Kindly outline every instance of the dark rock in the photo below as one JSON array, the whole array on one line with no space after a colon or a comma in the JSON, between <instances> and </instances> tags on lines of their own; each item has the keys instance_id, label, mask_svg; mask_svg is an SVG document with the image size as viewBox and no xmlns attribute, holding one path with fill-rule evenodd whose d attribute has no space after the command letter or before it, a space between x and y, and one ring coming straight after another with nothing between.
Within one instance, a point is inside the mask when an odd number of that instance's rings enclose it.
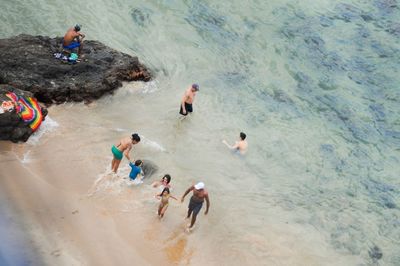
<instances>
[{"instance_id":1,"label":"dark rock","mask_svg":"<svg viewBox=\"0 0 400 266\"><path fill-rule=\"evenodd\" d=\"M369 14L364 13L360 15L361 17L365 22L369 22L374 20L374 17L373 16Z\"/></svg>"},{"instance_id":2,"label":"dark rock","mask_svg":"<svg viewBox=\"0 0 400 266\"><path fill-rule=\"evenodd\" d=\"M336 15L335 16L336 19L342 20L346 22L350 22L350 21L359 19L361 17L362 11L358 8L352 5L343 3L339 3L341 4L336 5L334 10L335 10Z\"/></svg>"},{"instance_id":3,"label":"dark rock","mask_svg":"<svg viewBox=\"0 0 400 266\"><path fill-rule=\"evenodd\" d=\"M47 104L69 101L91 101L99 98L105 94L110 93L121 86L121 82L138 80L147 81L151 79L151 73L139 61L137 57L133 57L110 48L97 41L88 40L84 42L83 52L85 59L76 64L62 63L60 59L55 59L53 54L60 51L61 38L52 38L41 36L19 35L19 36L7 39L0 39L0 82L10 84L19 89L32 92L38 100Z\"/></svg>"},{"instance_id":4,"label":"dark rock","mask_svg":"<svg viewBox=\"0 0 400 266\"><path fill-rule=\"evenodd\" d=\"M387 32L397 37L399 37L400 35L400 23L393 23L391 24L390 24L386 30L386 32Z\"/></svg>"},{"instance_id":5,"label":"dark rock","mask_svg":"<svg viewBox=\"0 0 400 266\"><path fill-rule=\"evenodd\" d=\"M333 82L335 81L329 77L327 77L325 76L319 80L318 85L321 89L326 90L333 90L337 89L337 85Z\"/></svg>"},{"instance_id":6,"label":"dark rock","mask_svg":"<svg viewBox=\"0 0 400 266\"><path fill-rule=\"evenodd\" d=\"M201 1L194 1L189 10L189 15L185 19L186 22L194 28L203 39L207 41L207 42L212 39L213 43L226 47L225 48L236 44L239 36L238 33L227 27L227 17L223 16L216 10L212 6L208 5Z\"/></svg>"},{"instance_id":7,"label":"dark rock","mask_svg":"<svg viewBox=\"0 0 400 266\"><path fill-rule=\"evenodd\" d=\"M289 70L289 74L297 81L297 87L303 91L310 91L311 87L313 86L312 84L312 80L309 76L304 73L300 72L300 71L295 73L290 71Z\"/></svg>"},{"instance_id":8,"label":"dark rock","mask_svg":"<svg viewBox=\"0 0 400 266\"><path fill-rule=\"evenodd\" d=\"M381 195L381 204L385 207L389 209L395 209L397 206L393 198L389 195Z\"/></svg>"},{"instance_id":9,"label":"dark rock","mask_svg":"<svg viewBox=\"0 0 400 266\"><path fill-rule=\"evenodd\" d=\"M42 36L20 35L7 39L0 39L0 98L1 102L10 100L5 94L10 91L15 93L19 96L33 97L46 104L61 103L66 101L87 102L97 99L105 94L110 93L122 85L122 81L148 81L152 78L149 70L139 62L138 58L117 51L108 47L97 41L85 41L83 52L85 56L81 61L75 64L70 64L54 57L54 53L61 52L61 38L53 38ZM21 119L20 114L14 111L0 113L0 140L26 141L33 132L31 128L33 123L28 124ZM43 117L47 116L47 110L42 108Z\"/></svg>"},{"instance_id":10,"label":"dark rock","mask_svg":"<svg viewBox=\"0 0 400 266\"><path fill-rule=\"evenodd\" d=\"M374 3L374 5L380 9L380 11L382 11L386 13L390 13L396 9L397 7L397 1L395 0L375 0Z\"/></svg>"},{"instance_id":11,"label":"dark rock","mask_svg":"<svg viewBox=\"0 0 400 266\"><path fill-rule=\"evenodd\" d=\"M293 100L291 99L289 95L288 95L282 90L278 89L274 89L273 92L273 99L274 99L279 102L293 104Z\"/></svg>"},{"instance_id":12,"label":"dark rock","mask_svg":"<svg viewBox=\"0 0 400 266\"><path fill-rule=\"evenodd\" d=\"M6 111L2 110L3 113L0 113L0 140L10 140L14 142L23 141L27 141L29 137L33 132L29 124L30 123L25 122L17 112L15 108L13 108L12 111ZM16 89L11 86L7 85L0 85L0 104L6 101L11 101L5 94L9 92L13 92L20 97L22 96L27 97L33 97L32 93ZM42 112L44 118L47 114L47 109L42 106Z\"/></svg>"},{"instance_id":13,"label":"dark rock","mask_svg":"<svg viewBox=\"0 0 400 266\"><path fill-rule=\"evenodd\" d=\"M334 150L334 149L333 145L329 144L321 144L320 147L320 151L324 153L329 155L330 157L333 154Z\"/></svg>"},{"instance_id":14,"label":"dark rock","mask_svg":"<svg viewBox=\"0 0 400 266\"><path fill-rule=\"evenodd\" d=\"M319 19L321 26L326 27L332 26L333 24L333 20L330 18L324 15L321 15L319 18Z\"/></svg>"},{"instance_id":15,"label":"dark rock","mask_svg":"<svg viewBox=\"0 0 400 266\"><path fill-rule=\"evenodd\" d=\"M397 139L400 139L400 133L399 131L387 130L385 132L385 136L390 137Z\"/></svg>"},{"instance_id":16,"label":"dark rock","mask_svg":"<svg viewBox=\"0 0 400 266\"><path fill-rule=\"evenodd\" d=\"M393 192L397 192L397 190L395 186L393 185L387 184L382 181L379 180L367 179L361 182L368 191L373 192L379 192L386 193Z\"/></svg>"},{"instance_id":17,"label":"dark rock","mask_svg":"<svg viewBox=\"0 0 400 266\"><path fill-rule=\"evenodd\" d=\"M392 56L393 53L394 52L389 49L384 47L380 42L376 41L372 41L370 47L371 45L371 49L376 52L379 56L381 58L386 58Z\"/></svg>"},{"instance_id":18,"label":"dark rock","mask_svg":"<svg viewBox=\"0 0 400 266\"><path fill-rule=\"evenodd\" d=\"M371 259L375 261L379 260L380 259L383 257L383 254L379 247L375 245L375 246L368 251L368 253Z\"/></svg>"},{"instance_id":19,"label":"dark rock","mask_svg":"<svg viewBox=\"0 0 400 266\"><path fill-rule=\"evenodd\" d=\"M371 36L369 35L371 35L369 30L365 27L360 27L357 31L359 35L363 38L367 38Z\"/></svg>"},{"instance_id":20,"label":"dark rock","mask_svg":"<svg viewBox=\"0 0 400 266\"><path fill-rule=\"evenodd\" d=\"M385 110L383 106L384 105L376 104L371 104L369 107L373 114L377 122L378 121L384 121L386 117Z\"/></svg>"},{"instance_id":21,"label":"dark rock","mask_svg":"<svg viewBox=\"0 0 400 266\"><path fill-rule=\"evenodd\" d=\"M142 27L146 26L150 21L150 16L151 10L147 9L142 9L136 8L132 10L131 15L132 18L134 22L138 25Z\"/></svg>"},{"instance_id":22,"label":"dark rock","mask_svg":"<svg viewBox=\"0 0 400 266\"><path fill-rule=\"evenodd\" d=\"M158 171L158 166L154 163L151 161L146 159L145 161L144 159L141 167L144 174L144 178L149 178Z\"/></svg>"}]
</instances>

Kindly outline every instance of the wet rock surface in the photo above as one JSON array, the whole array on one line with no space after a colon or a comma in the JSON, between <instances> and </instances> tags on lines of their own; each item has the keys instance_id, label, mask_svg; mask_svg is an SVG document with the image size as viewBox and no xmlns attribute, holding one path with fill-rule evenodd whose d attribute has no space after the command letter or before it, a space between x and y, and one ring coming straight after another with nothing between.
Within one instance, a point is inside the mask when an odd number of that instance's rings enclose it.
<instances>
[{"instance_id":1,"label":"wet rock surface","mask_svg":"<svg viewBox=\"0 0 400 266\"><path fill-rule=\"evenodd\" d=\"M78 63L72 63L55 58L54 54L62 51L61 38L52 38L43 36L21 35L6 39L0 39L0 91L1 103L11 100L5 94L10 91L20 95L24 95L35 98L46 105L70 101L79 102L90 102L112 92L121 86L123 81L149 81L152 77L150 71L139 62L138 58L120 52L106 46L98 41L90 40L84 42L82 57ZM14 110L0 113L0 140L26 141L33 132L29 125L21 119L20 115ZM48 110L44 109L46 115Z\"/></svg>"},{"instance_id":2,"label":"wet rock surface","mask_svg":"<svg viewBox=\"0 0 400 266\"><path fill-rule=\"evenodd\" d=\"M97 41L85 41L80 62L73 63L55 58L54 54L62 52L61 38L52 38L44 36L22 35L6 39L0 39L0 103L9 104L10 99L5 95L9 92L14 92L18 97L23 96L36 98L40 102L48 105L56 103L57 104L69 101L80 102L90 102L112 92L121 86L123 81L151 81L151 72L139 62L138 58L117 51ZM0 117L0 140L27 141L32 132L32 123L28 123L21 118L21 114L14 110L2 110ZM43 108L43 119L47 114L47 110Z\"/></svg>"},{"instance_id":3,"label":"wet rock surface","mask_svg":"<svg viewBox=\"0 0 400 266\"><path fill-rule=\"evenodd\" d=\"M10 140L14 142L21 141L27 141L29 137L33 132L32 128L30 127L28 122L25 122L17 112L15 108L11 109L13 110L7 111L2 109L2 111L0 114L0 140ZM32 93L20 90L8 85L0 85L0 104L4 102L10 101L10 98L6 96L6 93L13 92L20 97L20 96L33 97ZM42 106L42 113L44 117L47 115L47 109Z\"/></svg>"},{"instance_id":4,"label":"wet rock surface","mask_svg":"<svg viewBox=\"0 0 400 266\"><path fill-rule=\"evenodd\" d=\"M84 101L89 102L99 98L105 94L110 93L122 85L122 81L148 81L152 78L147 68L139 62L138 58L117 51L104 45L97 41L89 40L84 42L83 54L84 58L76 64L65 63L61 60L55 58L53 54L61 51L61 38L53 38L42 36L21 35L7 39L0 39L0 80L0 84L9 84L19 89L32 92L39 101L48 104L69 101Z\"/></svg>"}]
</instances>

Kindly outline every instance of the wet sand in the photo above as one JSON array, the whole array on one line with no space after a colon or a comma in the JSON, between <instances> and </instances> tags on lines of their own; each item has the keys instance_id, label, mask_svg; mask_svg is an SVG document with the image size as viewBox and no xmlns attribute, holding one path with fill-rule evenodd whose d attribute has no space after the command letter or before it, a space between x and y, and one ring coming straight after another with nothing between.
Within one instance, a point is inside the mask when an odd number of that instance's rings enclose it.
<instances>
[{"instance_id":1,"label":"wet sand","mask_svg":"<svg viewBox=\"0 0 400 266\"><path fill-rule=\"evenodd\" d=\"M241 188L248 186L257 187L257 182L251 183L248 178L235 180L232 184L226 183L225 171L216 177L210 174L206 180L211 197L211 209L207 216L200 212L194 233L188 234L184 230L188 222L183 219L186 213L189 195L183 204L172 199L164 219L160 221L156 214L158 203L154 196L157 191L149 185L163 174L170 173L173 177L173 195L178 198L203 170L205 162L183 163L176 150L182 151L178 142L163 140L156 142L144 137L150 133L143 130L143 143L134 147L131 153L132 158L151 158L160 168L159 172L139 186L129 184L121 177L127 177L130 169L125 158L121 163L118 178L110 174L111 146L120 137L131 133L116 127L112 122L105 123L103 118L95 114L107 114L101 107L108 105L94 104L88 106L80 105L51 106L51 117L60 124L53 131L48 131L39 139L35 135L26 143L15 144L0 142L0 184L20 219L24 222L23 227L32 247L37 250L39 259L46 265L201 265L205 263L213 265L319 265L322 260L327 266L350 261L357 263L356 258L334 252L327 243L324 236L311 227L296 225L287 213L272 204L265 210L267 215L260 214L243 202L244 198L253 198L252 193L244 191L229 196L230 186ZM115 122L115 124L141 126L139 121L144 117L138 117L136 121ZM187 126L194 126L190 120L180 125L177 135ZM166 129L162 128L164 136L176 138L175 134L165 134ZM213 150L206 150L203 154L213 154ZM147 130L151 130L157 126L148 125ZM254 226L259 227L262 231L254 231ZM107 97L99 103L108 103ZM164 149L164 143L172 143ZM49 129L46 123L42 129ZM191 147L195 150L200 147Z\"/></svg>"},{"instance_id":2,"label":"wet sand","mask_svg":"<svg viewBox=\"0 0 400 266\"><path fill-rule=\"evenodd\" d=\"M1 143L0 162L0 186L14 206L13 210L20 210L15 214L23 223L27 238L31 241L30 245L39 252L39 256L45 265L164 265L180 263L184 255L185 244L181 238L174 242L165 249L161 248L165 243L158 243L162 238L157 235L162 233L160 221L156 218L148 220L146 216L156 211L156 202L152 202L144 208L134 207L139 187L126 187L117 192L112 188L89 195L93 190L93 173L98 173L101 162L88 163L85 159L79 159L79 154L63 153L59 142L55 144L54 139L37 147L31 147L27 144L17 144ZM113 175L105 175L103 181ZM59 159L53 159L56 154ZM30 151L25 150L29 147Z\"/></svg>"}]
</instances>

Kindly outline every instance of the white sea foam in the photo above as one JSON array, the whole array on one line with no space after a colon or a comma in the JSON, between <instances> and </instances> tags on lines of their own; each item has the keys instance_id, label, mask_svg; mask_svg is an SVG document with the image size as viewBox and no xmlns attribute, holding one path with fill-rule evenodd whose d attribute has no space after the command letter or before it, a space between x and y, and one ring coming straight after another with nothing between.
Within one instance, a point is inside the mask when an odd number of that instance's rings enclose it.
<instances>
[{"instance_id":1,"label":"white sea foam","mask_svg":"<svg viewBox=\"0 0 400 266\"><path fill-rule=\"evenodd\" d=\"M117 195L121 193L128 188L134 186L138 186L144 182L138 178L132 182L129 178L129 167L125 165L119 168L119 173L117 174L114 173L109 169L104 172L99 174L92 187L88 192L88 198L95 195L110 194Z\"/></svg>"},{"instance_id":2,"label":"white sea foam","mask_svg":"<svg viewBox=\"0 0 400 266\"><path fill-rule=\"evenodd\" d=\"M152 81L148 82L136 82L126 83L124 86L124 90L119 90L124 92L130 94L142 93L144 94L153 93L158 90L158 82L156 81Z\"/></svg>"},{"instance_id":3,"label":"white sea foam","mask_svg":"<svg viewBox=\"0 0 400 266\"><path fill-rule=\"evenodd\" d=\"M156 142L146 138L145 136L141 135L141 141L143 144L144 145L151 148L152 149L159 151L165 152L166 150L162 145Z\"/></svg>"},{"instance_id":4,"label":"white sea foam","mask_svg":"<svg viewBox=\"0 0 400 266\"><path fill-rule=\"evenodd\" d=\"M22 158L18 158L18 155L17 158L22 164L26 164L31 162L31 158L30 156L31 150L28 150L28 151L24 153Z\"/></svg>"},{"instance_id":5,"label":"white sea foam","mask_svg":"<svg viewBox=\"0 0 400 266\"><path fill-rule=\"evenodd\" d=\"M219 1L217 5L201 1L164 1L164 5L134 4L129 0L116 1L104 1L99 5L82 2L76 15L89 26L94 39L107 39L107 44L121 51L131 52L152 68L157 79L149 83L137 82L127 83L112 96L106 96L88 108L83 103L52 107L66 125L76 142L64 152L77 152L76 146L88 147L104 140L104 151L122 128L139 132L151 132L152 141L143 140L135 154L141 155L141 150L158 150L164 144L170 153L160 153L154 159L161 168L173 175L173 182L179 192L199 176L210 190L212 206L209 216L199 215L199 223L211 225L202 227L193 237L198 238L189 264L248 264L323 265L400 264L396 239L400 239L396 214L400 200L397 178L399 152L395 148L399 109L398 100L398 63L392 55L398 46L397 35L389 30L397 24L394 8L381 9L378 4L386 1L334 1L254 1L251 9L244 1ZM1 13L5 19L0 28L4 36L14 36L19 28L36 33L65 31L65 25L58 23L41 24L39 19L46 9L46 19L51 22L58 21L57 10L76 6L45 0L36 5L29 5L29 1L2 1ZM123 189L141 191L145 206L153 204L154 196L145 194L147 187L121 187L123 181L103 173L95 183L96 197L104 198ZM193 82L200 83L200 91L196 97L193 114L175 127L175 114L184 89ZM232 156L219 141L222 132L231 142L242 129L248 134L250 149L245 161ZM384 256L377 262L372 262L367 248L371 242L382 248ZM25 145L23 152L33 151L19 156L24 162L37 161L35 147ZM84 133L93 133L92 139L76 129L76 121L82 121L81 128L90 121L105 128L84 128ZM129 170L125 159L118 174L121 179L128 176ZM359 14L367 10L373 23L362 20ZM349 8L352 13L344 24L342 18L348 14ZM64 108L73 119L65 119ZM163 243L161 233L154 242ZM33 15L25 19L27 13L20 10L28 11ZM97 176L90 176L92 186ZM213 195L218 198L218 204L214 204ZM365 139L374 144L367 144L359 139ZM381 14L391 13L382 20ZM343 75L343 63L348 74ZM116 27L130 30L115 31ZM384 72L379 69L388 64ZM9 26L14 20L18 25ZM110 31L113 38L106 38Z\"/></svg>"},{"instance_id":6,"label":"white sea foam","mask_svg":"<svg viewBox=\"0 0 400 266\"><path fill-rule=\"evenodd\" d=\"M143 83L142 93L152 93L158 90L158 82L154 81L149 82Z\"/></svg>"},{"instance_id":7,"label":"white sea foam","mask_svg":"<svg viewBox=\"0 0 400 266\"><path fill-rule=\"evenodd\" d=\"M114 128L113 130L117 132L126 132L127 130L128 129L118 128Z\"/></svg>"},{"instance_id":8,"label":"white sea foam","mask_svg":"<svg viewBox=\"0 0 400 266\"><path fill-rule=\"evenodd\" d=\"M47 116L45 120L42 123L39 128L36 132L32 134L27 142L28 144L35 145L39 143L39 141L42 137L44 135L55 130L59 125L55 120L51 119L51 117Z\"/></svg>"}]
</instances>

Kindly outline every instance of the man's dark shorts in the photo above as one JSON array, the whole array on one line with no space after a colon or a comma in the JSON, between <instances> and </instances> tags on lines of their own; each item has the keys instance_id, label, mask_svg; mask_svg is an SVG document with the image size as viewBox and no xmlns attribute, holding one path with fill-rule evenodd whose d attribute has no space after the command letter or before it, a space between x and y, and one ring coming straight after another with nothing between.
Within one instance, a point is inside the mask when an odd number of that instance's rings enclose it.
<instances>
[{"instance_id":1,"label":"man's dark shorts","mask_svg":"<svg viewBox=\"0 0 400 266\"><path fill-rule=\"evenodd\" d=\"M197 215L200 211L202 207L203 203L203 201L201 202L194 201L191 197L188 208L190 209L188 210L192 210L194 215Z\"/></svg>"},{"instance_id":2,"label":"man's dark shorts","mask_svg":"<svg viewBox=\"0 0 400 266\"><path fill-rule=\"evenodd\" d=\"M65 46L63 44L63 48L68 49L73 49L79 47L80 47L81 44L78 42L71 42L69 45Z\"/></svg>"},{"instance_id":3,"label":"man's dark shorts","mask_svg":"<svg viewBox=\"0 0 400 266\"><path fill-rule=\"evenodd\" d=\"M186 103L185 101L185 106L186 112L184 115L182 105L181 105L180 110L179 114L180 112L180 114L185 116L189 113L193 112L193 109L192 104Z\"/></svg>"}]
</instances>

